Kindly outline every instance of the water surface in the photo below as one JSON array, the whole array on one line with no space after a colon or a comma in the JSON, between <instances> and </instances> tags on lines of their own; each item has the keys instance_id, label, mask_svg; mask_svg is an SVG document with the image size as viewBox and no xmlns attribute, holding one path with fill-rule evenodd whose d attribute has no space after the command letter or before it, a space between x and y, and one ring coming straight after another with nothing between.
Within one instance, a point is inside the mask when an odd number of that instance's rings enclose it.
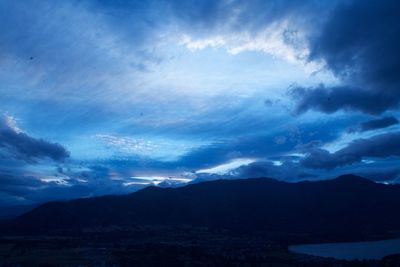
<instances>
[{"instance_id":1,"label":"water surface","mask_svg":"<svg viewBox=\"0 0 400 267\"><path fill-rule=\"evenodd\" d=\"M383 240L379 241L357 242L335 243L314 244L289 246L289 251L299 253L311 255L315 256L328 257L332 257L338 259L353 260L358 259L362 260L363 259L380 259L388 255L400 253L400 237L399 239Z\"/></svg>"}]
</instances>

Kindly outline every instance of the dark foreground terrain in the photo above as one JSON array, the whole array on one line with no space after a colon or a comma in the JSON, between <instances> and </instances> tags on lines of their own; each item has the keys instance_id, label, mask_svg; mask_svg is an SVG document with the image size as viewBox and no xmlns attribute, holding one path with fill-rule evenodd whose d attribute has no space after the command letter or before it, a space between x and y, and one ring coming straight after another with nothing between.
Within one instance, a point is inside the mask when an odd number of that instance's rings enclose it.
<instances>
[{"instance_id":1,"label":"dark foreground terrain","mask_svg":"<svg viewBox=\"0 0 400 267\"><path fill-rule=\"evenodd\" d=\"M400 256L389 256L379 261L343 261L288 253L287 246L292 244L381 239L396 237L400 227L400 187L396 185L383 185L349 174L333 180L316 182L287 183L265 178L242 180L206 182L173 189L151 187L129 195L121 196L110 196L44 204L21 216L3 223L0 244L0 266L400 266Z\"/></svg>"},{"instance_id":2,"label":"dark foreground terrain","mask_svg":"<svg viewBox=\"0 0 400 267\"><path fill-rule=\"evenodd\" d=\"M256 236L244 235L234 235L226 232L210 231L206 229L174 228L153 228L119 231L115 229L107 234L104 230L100 233L85 233L78 237L74 236L39 236L9 237L0 240L0 266L278 266L396 266L400 266L400 255L389 256L379 261L372 260L366 261L347 261L293 254L287 251L286 240L271 240L261 235Z\"/></svg>"},{"instance_id":3,"label":"dark foreground terrain","mask_svg":"<svg viewBox=\"0 0 400 267\"><path fill-rule=\"evenodd\" d=\"M100 233L86 233L79 236L37 236L9 237L0 240L0 266L114 266L118 267L129 266L269 266L273 267L286 266L337 266L400 266L400 255L394 255L386 257L379 261L374 260L364 261L347 261L316 257L291 253L287 249L287 242L283 240L271 240L261 235L256 236L246 235L236 235L226 232L210 231L206 229L174 228L153 228L119 231L115 229L107 234L104 230Z\"/></svg>"}]
</instances>

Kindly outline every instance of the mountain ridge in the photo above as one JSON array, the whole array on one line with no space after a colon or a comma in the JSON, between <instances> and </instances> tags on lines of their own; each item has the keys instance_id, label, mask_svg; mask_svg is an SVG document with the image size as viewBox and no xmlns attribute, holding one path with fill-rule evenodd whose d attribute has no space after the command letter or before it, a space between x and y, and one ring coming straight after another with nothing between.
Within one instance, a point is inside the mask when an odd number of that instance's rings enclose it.
<instances>
[{"instance_id":1,"label":"mountain ridge","mask_svg":"<svg viewBox=\"0 0 400 267\"><path fill-rule=\"evenodd\" d=\"M254 231L294 233L326 235L330 234L338 236L351 232L360 234L364 233L396 231L400 229L400 216L396 214L400 207L400 187L396 185L383 185L355 175L344 175L331 180L311 181L303 181L291 183L268 178L256 178L233 180L218 180L199 183L177 188L148 187L133 193L119 196L115 195L46 203L18 217L9 224L8 231L17 233L32 234L68 232L81 232L91 228L119 226L124 227L133 227L145 225L165 225L169 226L186 225L247 232Z\"/></svg>"}]
</instances>

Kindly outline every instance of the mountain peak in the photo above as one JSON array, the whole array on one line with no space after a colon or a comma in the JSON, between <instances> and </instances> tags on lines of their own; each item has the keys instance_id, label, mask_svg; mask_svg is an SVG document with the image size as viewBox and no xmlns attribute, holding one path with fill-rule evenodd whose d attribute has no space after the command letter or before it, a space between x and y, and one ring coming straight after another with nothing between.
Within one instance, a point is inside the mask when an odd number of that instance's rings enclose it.
<instances>
[{"instance_id":1,"label":"mountain peak","mask_svg":"<svg viewBox=\"0 0 400 267\"><path fill-rule=\"evenodd\" d=\"M193 184L178 188L167 188L149 187L127 196L100 197L45 204L11 221L8 227L12 233L34 234L43 233L56 233L61 230L80 231L98 226L163 225L187 225L205 227L214 227L233 230L248 231L318 232L343 231L348 228L349 221L356 226L364 224L367 217L371 220L367 226L375 229L393 230L400 225L400 217L396 211L400 206L400 187L384 186L356 175L349 174L340 176L332 180L296 183L282 182L266 178L235 180L222 180ZM307 216L302 215L307 211Z\"/></svg>"},{"instance_id":2,"label":"mountain peak","mask_svg":"<svg viewBox=\"0 0 400 267\"><path fill-rule=\"evenodd\" d=\"M351 174L343 174L345 175L341 175L334 179L332 180L340 182L355 183L376 183L373 181L368 179L357 175Z\"/></svg>"}]
</instances>

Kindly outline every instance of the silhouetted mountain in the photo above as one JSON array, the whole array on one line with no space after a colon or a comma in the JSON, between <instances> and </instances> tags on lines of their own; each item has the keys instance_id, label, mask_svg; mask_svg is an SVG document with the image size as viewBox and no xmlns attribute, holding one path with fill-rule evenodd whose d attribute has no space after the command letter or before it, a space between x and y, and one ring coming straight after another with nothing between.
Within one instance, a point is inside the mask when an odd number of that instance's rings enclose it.
<instances>
[{"instance_id":1,"label":"silhouetted mountain","mask_svg":"<svg viewBox=\"0 0 400 267\"><path fill-rule=\"evenodd\" d=\"M260 231L265 232L342 236L367 233L378 233L400 229L400 186L379 184L363 178L352 175L345 175L332 180L290 183L267 178L260 178L236 180L220 180L193 184L178 188L167 188L149 187L129 195L96 197L63 202L53 202L45 204L15 219L11 226L14 232L34 234L47 233L54 233L62 231L76 231L96 227L155 225L188 225L248 232Z\"/></svg>"}]
</instances>

